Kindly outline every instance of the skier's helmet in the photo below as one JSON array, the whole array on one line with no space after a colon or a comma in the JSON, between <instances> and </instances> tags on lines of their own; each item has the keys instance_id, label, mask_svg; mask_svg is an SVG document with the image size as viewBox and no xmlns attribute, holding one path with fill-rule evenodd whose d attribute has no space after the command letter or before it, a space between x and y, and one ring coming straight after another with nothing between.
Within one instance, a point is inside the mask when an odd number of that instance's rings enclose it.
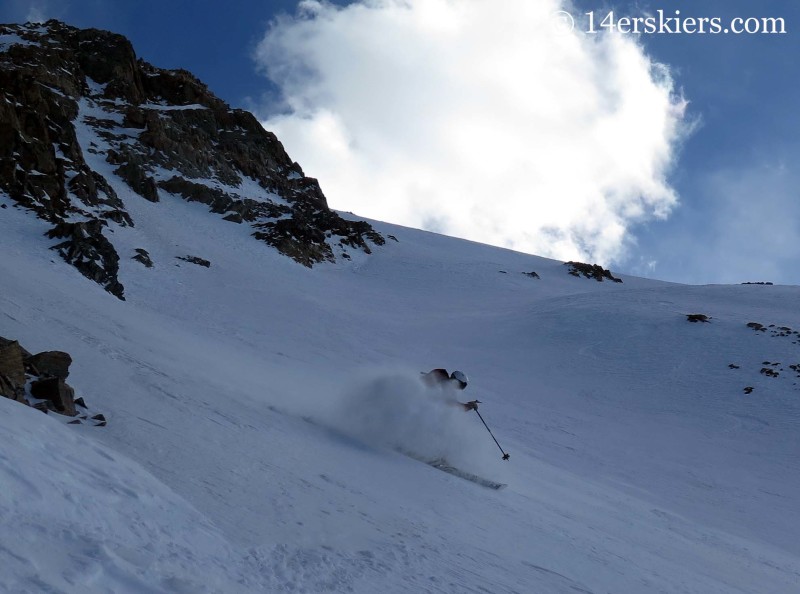
<instances>
[{"instance_id":1,"label":"skier's helmet","mask_svg":"<svg viewBox=\"0 0 800 594\"><path fill-rule=\"evenodd\" d=\"M466 388L468 381L466 374L461 371L455 371L450 375L451 379L458 381L462 390Z\"/></svg>"}]
</instances>

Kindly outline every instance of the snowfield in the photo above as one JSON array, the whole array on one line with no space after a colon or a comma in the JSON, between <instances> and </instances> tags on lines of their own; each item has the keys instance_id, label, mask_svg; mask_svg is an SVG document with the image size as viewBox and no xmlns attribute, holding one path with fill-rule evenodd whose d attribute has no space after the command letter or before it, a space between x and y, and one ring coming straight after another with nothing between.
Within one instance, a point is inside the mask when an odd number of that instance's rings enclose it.
<instances>
[{"instance_id":1,"label":"snowfield","mask_svg":"<svg viewBox=\"0 0 800 594\"><path fill-rule=\"evenodd\" d=\"M686 286L626 277L621 285L572 277L559 262L375 222L377 231L396 236L369 256L358 253L349 262L306 269L247 236L249 227L222 221L200 206L163 193L159 205L136 197L121 183L115 185L137 227L112 227L128 301L118 301L47 250L46 224L11 206L0 211L0 335L20 341L29 351L66 350L74 359L69 382L91 407L108 418L108 426L66 425L66 420L0 398L0 592L209 592L650 593L796 593L800 587L800 381L789 365L800 363L800 336L777 328L800 329L800 288L776 286ZM509 486L493 492L397 453L397 448L449 462ZM455 395L422 387L418 373L436 367L464 370L472 379L466 391ZM453 398L482 400L480 411L510 458L506 463L477 416L447 404ZM151 270L130 259L136 247L147 249L156 265ZM175 259L188 254L208 259L209 269ZM710 323L688 323L691 312L711 316ZM780 372L777 378L760 372L766 366Z\"/></svg>"}]
</instances>

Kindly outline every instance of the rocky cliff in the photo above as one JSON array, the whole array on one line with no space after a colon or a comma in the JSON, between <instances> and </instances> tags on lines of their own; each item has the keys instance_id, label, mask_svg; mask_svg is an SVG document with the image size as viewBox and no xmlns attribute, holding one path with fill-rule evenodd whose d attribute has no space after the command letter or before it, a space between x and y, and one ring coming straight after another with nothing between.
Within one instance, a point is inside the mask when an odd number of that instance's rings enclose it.
<instances>
[{"instance_id":1,"label":"rocky cliff","mask_svg":"<svg viewBox=\"0 0 800 594\"><path fill-rule=\"evenodd\" d=\"M348 250L359 249L369 253L371 245L382 245L385 240L365 222L347 221L331 211L316 180L305 176L301 167L290 159L276 136L263 128L251 113L229 107L188 71L159 69L137 58L130 41L119 35L94 29L80 30L55 21L37 25L0 25L0 188L18 207L28 209L53 226L48 233L53 249L78 270L124 300L123 279L118 278L120 256L109 233L114 227L136 225L125 203L132 198L157 202L169 195L208 205L209 210L232 224L252 225L252 236L306 266L349 256Z\"/></svg>"}]
</instances>

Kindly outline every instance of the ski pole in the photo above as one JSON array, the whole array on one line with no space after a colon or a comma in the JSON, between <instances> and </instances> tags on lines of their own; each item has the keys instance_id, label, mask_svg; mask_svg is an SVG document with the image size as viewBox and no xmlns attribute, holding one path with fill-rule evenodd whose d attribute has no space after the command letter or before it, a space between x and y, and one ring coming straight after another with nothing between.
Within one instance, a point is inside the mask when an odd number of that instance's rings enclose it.
<instances>
[{"instance_id":1,"label":"ski pole","mask_svg":"<svg viewBox=\"0 0 800 594\"><path fill-rule=\"evenodd\" d=\"M510 458L510 454L506 453L501 446L486 423L482 416L477 409L473 409L479 417L482 422L490 434L500 450L503 454L502 460L507 460Z\"/></svg>"}]
</instances>

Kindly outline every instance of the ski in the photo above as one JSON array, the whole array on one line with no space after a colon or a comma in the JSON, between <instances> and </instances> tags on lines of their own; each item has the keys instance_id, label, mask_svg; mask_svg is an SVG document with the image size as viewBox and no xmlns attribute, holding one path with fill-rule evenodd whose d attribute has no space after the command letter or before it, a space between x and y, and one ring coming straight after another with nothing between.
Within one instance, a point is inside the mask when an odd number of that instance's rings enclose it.
<instances>
[{"instance_id":1,"label":"ski","mask_svg":"<svg viewBox=\"0 0 800 594\"><path fill-rule=\"evenodd\" d=\"M397 450L402 454L413 459L426 464L441 471L471 482L486 488L494 490L500 490L506 488L507 484L491 480L455 467L451 465L443 458L432 459L427 459L413 453L402 450Z\"/></svg>"},{"instance_id":2,"label":"ski","mask_svg":"<svg viewBox=\"0 0 800 594\"><path fill-rule=\"evenodd\" d=\"M432 467L457 477L474 483L486 488L496 490L500 490L508 486L506 484L497 482L474 474L449 465L445 460L440 459L425 462Z\"/></svg>"}]
</instances>

